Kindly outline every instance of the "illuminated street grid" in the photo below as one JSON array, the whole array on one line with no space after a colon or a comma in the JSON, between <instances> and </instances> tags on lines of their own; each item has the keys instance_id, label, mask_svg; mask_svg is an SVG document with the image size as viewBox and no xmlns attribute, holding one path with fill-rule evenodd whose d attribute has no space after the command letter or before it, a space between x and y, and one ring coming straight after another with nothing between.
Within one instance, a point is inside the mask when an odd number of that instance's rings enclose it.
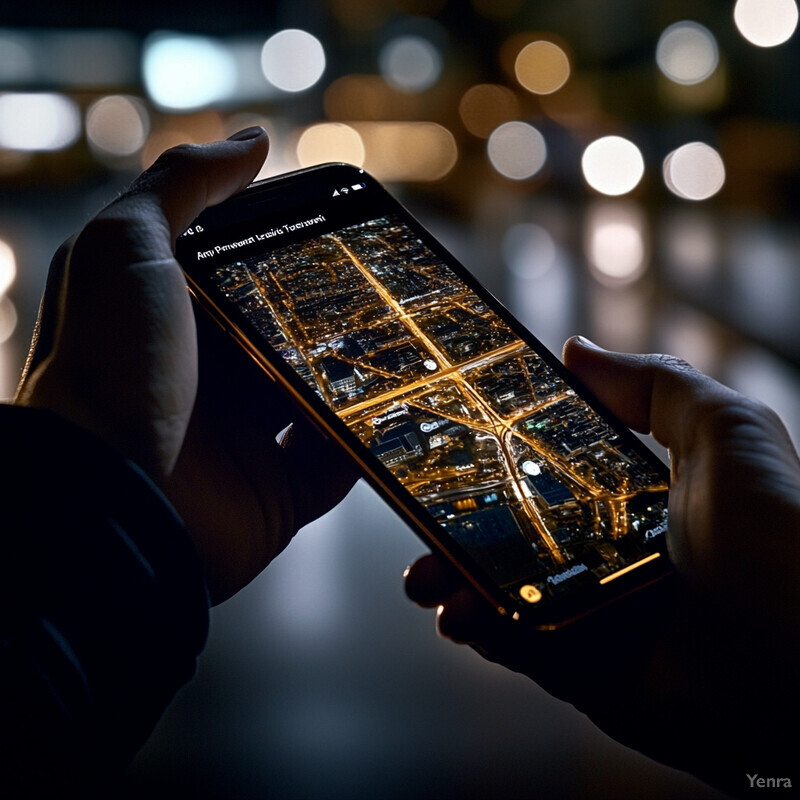
<instances>
[{"instance_id":1,"label":"illuminated street grid","mask_svg":"<svg viewBox=\"0 0 800 800\"><path fill-rule=\"evenodd\" d=\"M653 552L648 542L666 528L666 485L562 380L399 219L388 217L360 224L217 269L215 278L225 295L250 318L262 335L430 512L504 586L533 582L545 593L557 593L575 581L594 582Z\"/></svg>"}]
</instances>

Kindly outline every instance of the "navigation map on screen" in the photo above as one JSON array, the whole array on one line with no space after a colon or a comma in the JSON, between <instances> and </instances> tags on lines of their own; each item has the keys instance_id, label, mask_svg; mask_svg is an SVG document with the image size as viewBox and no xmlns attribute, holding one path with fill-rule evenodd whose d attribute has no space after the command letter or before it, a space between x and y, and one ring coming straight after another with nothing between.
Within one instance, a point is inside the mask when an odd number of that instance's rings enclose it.
<instances>
[{"instance_id":1,"label":"navigation map on screen","mask_svg":"<svg viewBox=\"0 0 800 800\"><path fill-rule=\"evenodd\" d=\"M660 475L461 279L399 216L387 215L215 268L212 277L226 298L446 530L502 587L527 587L531 603L580 581L596 583L654 555L656 540L666 531L666 484Z\"/></svg>"}]
</instances>

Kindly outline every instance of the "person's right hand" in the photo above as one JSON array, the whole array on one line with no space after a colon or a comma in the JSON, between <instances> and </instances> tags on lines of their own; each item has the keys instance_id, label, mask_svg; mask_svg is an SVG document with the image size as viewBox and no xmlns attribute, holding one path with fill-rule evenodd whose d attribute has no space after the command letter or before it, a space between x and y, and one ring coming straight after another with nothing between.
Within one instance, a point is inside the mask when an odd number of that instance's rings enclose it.
<instances>
[{"instance_id":1,"label":"person's right hand","mask_svg":"<svg viewBox=\"0 0 800 800\"><path fill-rule=\"evenodd\" d=\"M607 353L581 339L572 339L565 347L565 362L608 408L634 429L651 433L670 450L672 471L668 541L677 572L674 580L641 592L555 632L537 632L501 618L440 559L427 555L407 571L406 592L420 605L438 608L438 628L444 636L472 645L486 657L530 676L553 694L575 705L615 739L667 764L684 769L728 791L746 793L752 789L747 775L790 777L796 768L793 731L798 709L797 676L800 670L800 463L782 423L770 409L723 386L674 358Z\"/></svg>"},{"instance_id":2,"label":"person's right hand","mask_svg":"<svg viewBox=\"0 0 800 800\"><path fill-rule=\"evenodd\" d=\"M212 602L221 602L257 576L288 543L298 529L336 504L353 485L357 473L343 451L325 439L256 367L242 349L221 333L203 311L195 318L184 275L174 256L175 240L205 207L216 204L243 188L254 178L267 154L268 142L265 130L252 127L222 142L180 146L169 150L59 250L52 263L29 360L14 403L54 412L98 437L139 466L158 484L181 516L199 556ZM276 442L276 435L291 424L292 434Z\"/></svg>"}]
</instances>

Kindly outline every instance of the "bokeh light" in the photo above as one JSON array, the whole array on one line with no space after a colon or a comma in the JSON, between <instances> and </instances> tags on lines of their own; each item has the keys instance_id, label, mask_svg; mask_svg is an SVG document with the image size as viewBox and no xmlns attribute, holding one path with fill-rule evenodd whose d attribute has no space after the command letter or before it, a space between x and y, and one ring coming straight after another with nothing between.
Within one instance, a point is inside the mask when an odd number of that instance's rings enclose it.
<instances>
[{"instance_id":1,"label":"bokeh light","mask_svg":"<svg viewBox=\"0 0 800 800\"><path fill-rule=\"evenodd\" d=\"M600 100L597 89L590 81L574 75L569 82L559 91L550 95L542 96L539 101L543 112L549 117L562 126L570 128L578 128L592 125L602 116Z\"/></svg>"},{"instance_id":2,"label":"bokeh light","mask_svg":"<svg viewBox=\"0 0 800 800\"><path fill-rule=\"evenodd\" d=\"M454 136L450 131L437 123L427 122L361 122L352 124L364 141L366 154L364 168L381 181L403 181L430 182L442 179L454 168L458 158L458 150Z\"/></svg>"},{"instance_id":3,"label":"bokeh light","mask_svg":"<svg viewBox=\"0 0 800 800\"><path fill-rule=\"evenodd\" d=\"M91 147L100 154L123 158L137 154L145 144L150 127L149 118L145 105L139 98L121 95L111 95L99 99L88 108L86 116L86 135Z\"/></svg>"},{"instance_id":4,"label":"bokeh light","mask_svg":"<svg viewBox=\"0 0 800 800\"><path fill-rule=\"evenodd\" d=\"M719 192L725 181L725 168L720 154L713 148L703 142L693 142L682 146L669 154L665 159L663 165L663 174L665 183L669 190L683 199L698 201L707 199Z\"/></svg>"},{"instance_id":5,"label":"bokeh light","mask_svg":"<svg viewBox=\"0 0 800 800\"><path fill-rule=\"evenodd\" d=\"M779 45L791 38L798 24L798 8L795 0L737 0L734 10L735 23L742 36L754 45L765 48Z\"/></svg>"},{"instance_id":6,"label":"bokeh light","mask_svg":"<svg viewBox=\"0 0 800 800\"><path fill-rule=\"evenodd\" d=\"M473 86L464 93L459 104L459 114L466 129L472 134L481 138L487 138L498 126L520 117L520 104L515 94L508 88L498 84L483 83Z\"/></svg>"},{"instance_id":7,"label":"bokeh light","mask_svg":"<svg viewBox=\"0 0 800 800\"><path fill-rule=\"evenodd\" d=\"M669 26L660 36L656 50L656 59L658 66L664 75L676 83L690 85L702 82L714 72L719 62L719 53L717 43L712 33L703 26L691 21L682 21Z\"/></svg>"},{"instance_id":8,"label":"bokeh light","mask_svg":"<svg viewBox=\"0 0 800 800\"><path fill-rule=\"evenodd\" d=\"M503 176L515 180L523 180L533 177L541 170L547 160L547 147L544 137L533 125L519 121L513 121L501 125L490 135L487 145L487 154L494 169Z\"/></svg>"},{"instance_id":9,"label":"bokeh light","mask_svg":"<svg viewBox=\"0 0 800 800\"><path fill-rule=\"evenodd\" d=\"M425 37L414 35L404 35L393 38L384 45L380 53L379 62L382 75L392 85L405 91L414 92L422 92L434 85L440 77L442 70L442 57L437 47Z\"/></svg>"},{"instance_id":10,"label":"bokeh light","mask_svg":"<svg viewBox=\"0 0 800 800\"><path fill-rule=\"evenodd\" d=\"M2 297L11 285L16 277L16 257L13 249L5 240L0 239L0 297Z\"/></svg>"},{"instance_id":11,"label":"bokeh light","mask_svg":"<svg viewBox=\"0 0 800 800\"><path fill-rule=\"evenodd\" d=\"M634 144L621 136L606 136L592 142L584 151L581 163L583 174L588 184L597 191L603 194L614 196L625 194L633 190L639 183L644 173L644 161L640 149Z\"/></svg>"},{"instance_id":12,"label":"bokeh light","mask_svg":"<svg viewBox=\"0 0 800 800\"><path fill-rule=\"evenodd\" d=\"M598 280L604 284L617 286L630 283L638 279L644 272L647 264L647 247L645 237L645 219L642 210L634 203L605 201L592 206L587 213L585 247L586 255L593 273Z\"/></svg>"},{"instance_id":13,"label":"bokeh light","mask_svg":"<svg viewBox=\"0 0 800 800\"><path fill-rule=\"evenodd\" d=\"M317 124L305 129L298 140L297 147L297 158L301 166L305 167L327 162L345 162L359 167L363 165L365 157L365 148L361 137L358 132L351 127L342 123L331 122Z\"/></svg>"},{"instance_id":14,"label":"bokeh light","mask_svg":"<svg viewBox=\"0 0 800 800\"><path fill-rule=\"evenodd\" d=\"M0 96L0 146L11 150L32 151L58 151L71 145L79 138L81 131L81 115L76 103L65 95L50 93L9 93Z\"/></svg>"},{"instance_id":15,"label":"bokeh light","mask_svg":"<svg viewBox=\"0 0 800 800\"><path fill-rule=\"evenodd\" d=\"M660 230L666 266L670 273L682 280L702 283L713 278L721 263L722 237L717 228L709 218L696 207L683 206L667 218Z\"/></svg>"},{"instance_id":16,"label":"bokeh light","mask_svg":"<svg viewBox=\"0 0 800 800\"><path fill-rule=\"evenodd\" d=\"M558 258L558 249L550 233L543 227L534 223L519 223L509 227L502 240L502 251L505 263L512 274L524 280L532 280L542 276L555 266Z\"/></svg>"},{"instance_id":17,"label":"bokeh light","mask_svg":"<svg viewBox=\"0 0 800 800\"><path fill-rule=\"evenodd\" d=\"M561 88L569 78L570 72L569 58L563 49L551 41L539 40L527 44L519 53L515 62L515 75L520 84L530 92L541 95L551 94Z\"/></svg>"},{"instance_id":18,"label":"bokeh light","mask_svg":"<svg viewBox=\"0 0 800 800\"><path fill-rule=\"evenodd\" d=\"M17 31L5 30L0 30L0 82L5 85L12 85L32 80L36 72L36 54L31 37Z\"/></svg>"},{"instance_id":19,"label":"bokeh light","mask_svg":"<svg viewBox=\"0 0 800 800\"><path fill-rule=\"evenodd\" d=\"M299 29L285 29L271 36L264 44L261 55L261 64L264 75L269 82L277 88L287 92L299 92L309 89L319 81L326 69L326 59L324 49L320 41L310 33Z\"/></svg>"},{"instance_id":20,"label":"bokeh light","mask_svg":"<svg viewBox=\"0 0 800 800\"><path fill-rule=\"evenodd\" d=\"M155 104L167 109L186 110L200 108L228 99L234 90L236 83L236 68L231 54L223 44L211 38L199 36L157 33L145 40L142 63L143 77L148 94Z\"/></svg>"},{"instance_id":21,"label":"bokeh light","mask_svg":"<svg viewBox=\"0 0 800 800\"><path fill-rule=\"evenodd\" d=\"M330 119L343 121L357 120L416 119L420 113L420 95L400 90L390 85L381 75L350 74L337 79L330 84L325 91L324 102L326 114Z\"/></svg>"},{"instance_id":22,"label":"bokeh light","mask_svg":"<svg viewBox=\"0 0 800 800\"><path fill-rule=\"evenodd\" d=\"M16 308L10 298L4 296L0 296L0 345L9 340L17 328L18 322L18 314Z\"/></svg>"}]
</instances>

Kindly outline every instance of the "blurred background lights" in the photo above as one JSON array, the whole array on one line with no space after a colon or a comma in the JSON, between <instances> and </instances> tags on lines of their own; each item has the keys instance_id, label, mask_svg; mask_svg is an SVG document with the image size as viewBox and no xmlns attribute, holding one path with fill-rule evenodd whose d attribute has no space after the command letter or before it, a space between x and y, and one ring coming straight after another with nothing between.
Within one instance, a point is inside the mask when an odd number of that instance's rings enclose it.
<instances>
[{"instance_id":1,"label":"blurred background lights","mask_svg":"<svg viewBox=\"0 0 800 800\"><path fill-rule=\"evenodd\" d=\"M417 119L421 116L422 100L420 95L402 90L390 85L382 75L349 74L335 80L326 89L324 95L324 107L328 118L342 121L358 120Z\"/></svg>"},{"instance_id":2,"label":"blurred background lights","mask_svg":"<svg viewBox=\"0 0 800 800\"><path fill-rule=\"evenodd\" d=\"M533 93L541 95L551 94L561 88L569 78L570 72L569 59L563 49L551 41L538 40L527 44L519 53L516 59L514 69L518 81L524 88Z\"/></svg>"},{"instance_id":3,"label":"blurred background lights","mask_svg":"<svg viewBox=\"0 0 800 800\"><path fill-rule=\"evenodd\" d=\"M760 47L772 47L784 43L793 35L798 23L798 9L795 0L738 0L734 9L734 20L739 31L749 42Z\"/></svg>"},{"instance_id":4,"label":"blurred background lights","mask_svg":"<svg viewBox=\"0 0 800 800\"><path fill-rule=\"evenodd\" d=\"M380 52L379 61L381 73L390 84L402 90L413 92L422 92L434 85L440 77L442 69L442 57L437 47L425 37L413 35L406 35L393 38L384 45Z\"/></svg>"},{"instance_id":5,"label":"blurred background lights","mask_svg":"<svg viewBox=\"0 0 800 800\"><path fill-rule=\"evenodd\" d=\"M24 34L9 30L0 30L0 82L9 85L26 82L32 79L36 71L36 59L33 45L30 38Z\"/></svg>"},{"instance_id":6,"label":"blurred background lights","mask_svg":"<svg viewBox=\"0 0 800 800\"><path fill-rule=\"evenodd\" d=\"M55 151L63 149L71 145L79 138L81 130L81 115L76 103L65 95L49 93L10 93L0 96L0 146L11 150L34 151Z\"/></svg>"},{"instance_id":7,"label":"blurred background lights","mask_svg":"<svg viewBox=\"0 0 800 800\"><path fill-rule=\"evenodd\" d=\"M720 261L721 235L707 215L695 207L683 206L679 210L670 215L661 227L662 249L665 265L673 275L687 281L704 281L713 278Z\"/></svg>"},{"instance_id":8,"label":"blurred background lights","mask_svg":"<svg viewBox=\"0 0 800 800\"><path fill-rule=\"evenodd\" d=\"M11 246L0 238L0 297L2 297L14 281L16 274L16 260L14 252Z\"/></svg>"},{"instance_id":9,"label":"blurred background lights","mask_svg":"<svg viewBox=\"0 0 800 800\"><path fill-rule=\"evenodd\" d=\"M314 86L321 79L326 67L326 59L324 49L320 41L310 33L299 29L285 29L271 36L263 46L261 54L261 65L264 76L272 85L286 92L301 92Z\"/></svg>"},{"instance_id":10,"label":"blurred background lights","mask_svg":"<svg viewBox=\"0 0 800 800\"><path fill-rule=\"evenodd\" d=\"M488 138L492 131L501 125L520 116L520 104L515 94L509 88L496 84L483 83L473 86L464 93L459 104L459 114L466 129L472 134L481 138Z\"/></svg>"},{"instance_id":11,"label":"blurred background lights","mask_svg":"<svg viewBox=\"0 0 800 800\"><path fill-rule=\"evenodd\" d=\"M628 203L616 203L607 201L592 206L587 214L585 248L589 263L595 277L603 283L617 286L630 283L639 278L646 268L647 249L645 242L645 221L643 211L636 205Z\"/></svg>"},{"instance_id":12,"label":"blurred background lights","mask_svg":"<svg viewBox=\"0 0 800 800\"><path fill-rule=\"evenodd\" d=\"M88 29L84 30L48 31L40 38L37 63L41 80L61 86L95 87L102 86L121 86L134 84L138 80L139 58L139 45L135 36L119 30Z\"/></svg>"},{"instance_id":13,"label":"blurred background lights","mask_svg":"<svg viewBox=\"0 0 800 800\"><path fill-rule=\"evenodd\" d=\"M717 67L719 62L719 55L717 43L712 33L703 26L691 21L682 21L669 26L660 36L656 51L656 61L663 74L676 83L689 85L699 83L709 77Z\"/></svg>"},{"instance_id":14,"label":"blurred background lights","mask_svg":"<svg viewBox=\"0 0 800 800\"><path fill-rule=\"evenodd\" d=\"M511 121L500 126L490 135L487 145L487 153L490 161L495 170L505 177L515 180L523 180L533 177L543 168L547 158L547 147L543 136L533 125L519 121Z\"/></svg>"},{"instance_id":15,"label":"blurred background lights","mask_svg":"<svg viewBox=\"0 0 800 800\"><path fill-rule=\"evenodd\" d=\"M502 252L505 263L512 274L524 280L535 279L543 275L556 264L558 256L557 247L550 233L544 228L534 223L519 223L510 227L506 232L502 241Z\"/></svg>"},{"instance_id":16,"label":"blurred background lights","mask_svg":"<svg viewBox=\"0 0 800 800\"><path fill-rule=\"evenodd\" d=\"M458 148L453 134L446 128L436 123L419 121L353 122L354 127L362 137L366 154L364 168L379 180L390 182L397 181L431 182L440 180L449 174L458 161Z\"/></svg>"},{"instance_id":17,"label":"blurred background lights","mask_svg":"<svg viewBox=\"0 0 800 800\"><path fill-rule=\"evenodd\" d=\"M583 174L588 184L597 191L603 194L614 196L625 194L631 191L639 184L644 172L644 161L641 152L637 146L625 138L617 136L607 136L594 141L584 151L581 163Z\"/></svg>"},{"instance_id":18,"label":"blurred background lights","mask_svg":"<svg viewBox=\"0 0 800 800\"><path fill-rule=\"evenodd\" d=\"M149 118L145 105L138 98L120 95L112 95L97 100L88 108L86 116L86 135L91 147L103 154L119 157L127 157L135 154L144 146L149 130Z\"/></svg>"},{"instance_id":19,"label":"blurred background lights","mask_svg":"<svg viewBox=\"0 0 800 800\"><path fill-rule=\"evenodd\" d=\"M0 344L4 343L10 339L16 329L18 322L18 315L15 307L10 298L6 297L0 296Z\"/></svg>"},{"instance_id":20,"label":"blurred background lights","mask_svg":"<svg viewBox=\"0 0 800 800\"><path fill-rule=\"evenodd\" d=\"M199 108L228 99L236 84L236 71L233 59L223 44L211 38L178 34L155 34L145 41L142 66L144 82L149 95L155 104L167 109L184 110Z\"/></svg>"},{"instance_id":21,"label":"blurred background lights","mask_svg":"<svg viewBox=\"0 0 800 800\"><path fill-rule=\"evenodd\" d=\"M684 199L696 201L708 199L720 191L725 181L725 168L720 154L713 148L703 142L693 142L682 146L669 154L665 159L663 165L664 181L670 191Z\"/></svg>"},{"instance_id":22,"label":"blurred background lights","mask_svg":"<svg viewBox=\"0 0 800 800\"><path fill-rule=\"evenodd\" d=\"M359 166L363 166L365 155L364 143L358 132L348 125L333 122L314 125L304 130L298 141L297 148L297 158L301 166L305 167L326 162L343 162Z\"/></svg>"}]
</instances>

